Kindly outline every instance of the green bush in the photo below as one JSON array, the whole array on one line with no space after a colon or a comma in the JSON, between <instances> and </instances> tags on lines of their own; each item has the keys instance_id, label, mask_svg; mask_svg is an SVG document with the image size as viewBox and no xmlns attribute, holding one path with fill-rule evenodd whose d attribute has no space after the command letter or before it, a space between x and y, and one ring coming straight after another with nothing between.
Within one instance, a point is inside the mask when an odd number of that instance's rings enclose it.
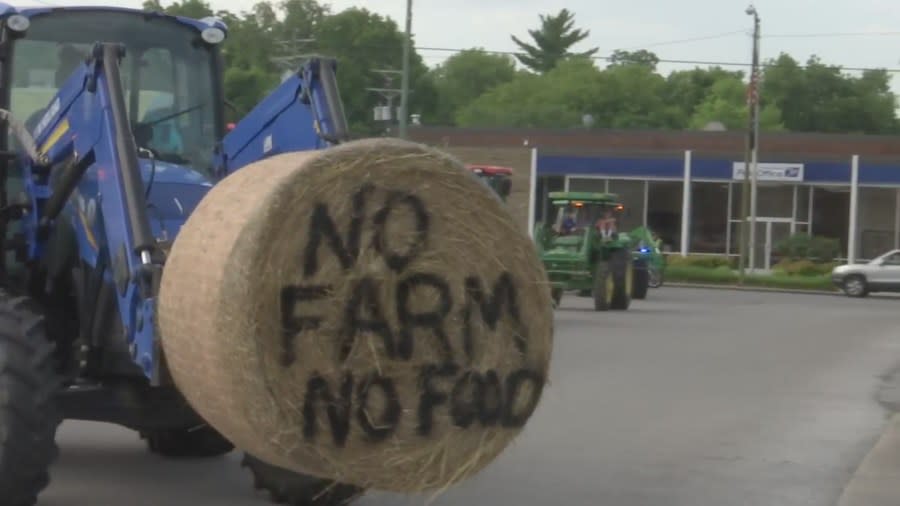
<instances>
[{"instance_id":1,"label":"green bush","mask_svg":"<svg viewBox=\"0 0 900 506\"><path fill-rule=\"evenodd\" d=\"M836 265L835 263L824 263L814 262L808 259L798 260L792 260L784 259L774 266L773 269L777 275L800 276L820 276L830 274Z\"/></svg>"},{"instance_id":2,"label":"green bush","mask_svg":"<svg viewBox=\"0 0 900 506\"><path fill-rule=\"evenodd\" d=\"M834 261L840 254L840 244L838 240L819 236L813 236L803 233L799 233L793 235L788 238L778 242L775 246L775 253L780 256L792 260L810 260L821 263L829 263Z\"/></svg>"},{"instance_id":3,"label":"green bush","mask_svg":"<svg viewBox=\"0 0 900 506\"><path fill-rule=\"evenodd\" d=\"M683 257L678 254L673 254L667 257L667 265L672 266L695 267L713 269L721 267L725 267L730 268L734 265L734 261L726 255L690 255Z\"/></svg>"},{"instance_id":4,"label":"green bush","mask_svg":"<svg viewBox=\"0 0 900 506\"><path fill-rule=\"evenodd\" d=\"M801 290L834 291L829 274L803 275L776 274L772 275L751 275L747 274L744 281L745 286ZM724 266L713 269L693 266L669 266L666 272L666 281L688 283L726 285L738 285L739 276L729 268Z\"/></svg>"}]
</instances>

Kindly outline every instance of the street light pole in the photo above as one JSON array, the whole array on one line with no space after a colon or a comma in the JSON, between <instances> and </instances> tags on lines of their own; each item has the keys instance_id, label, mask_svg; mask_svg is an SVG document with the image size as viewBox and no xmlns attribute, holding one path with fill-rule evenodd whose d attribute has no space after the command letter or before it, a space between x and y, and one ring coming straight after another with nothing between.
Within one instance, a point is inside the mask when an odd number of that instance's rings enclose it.
<instances>
[{"instance_id":1,"label":"street light pole","mask_svg":"<svg viewBox=\"0 0 900 506\"><path fill-rule=\"evenodd\" d=\"M749 257L749 267L751 271L755 268L757 191L758 173L759 102L759 57L760 19L754 6L750 5L745 12L754 17L753 50L753 55L749 94L749 120L742 189L741 238L741 250L739 272L740 282L743 282L745 273L745 260ZM749 248L747 246L749 234ZM747 224L748 214L750 219ZM748 189L750 194L748 199Z\"/></svg>"},{"instance_id":2,"label":"street light pole","mask_svg":"<svg viewBox=\"0 0 900 506\"><path fill-rule=\"evenodd\" d=\"M401 106L399 122L399 137L405 139L407 136L407 131L409 100L410 60L412 5L412 0L407 0L405 35L403 48Z\"/></svg>"}]
</instances>

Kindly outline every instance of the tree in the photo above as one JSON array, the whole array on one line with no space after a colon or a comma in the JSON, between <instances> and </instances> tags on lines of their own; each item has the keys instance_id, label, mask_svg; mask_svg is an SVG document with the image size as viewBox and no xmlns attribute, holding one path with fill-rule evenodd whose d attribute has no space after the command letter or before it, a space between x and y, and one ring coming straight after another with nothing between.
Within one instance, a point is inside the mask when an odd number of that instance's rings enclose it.
<instances>
[{"instance_id":1,"label":"tree","mask_svg":"<svg viewBox=\"0 0 900 506\"><path fill-rule=\"evenodd\" d=\"M463 108L483 94L497 86L511 81L516 77L515 60L507 56L488 53L481 49L469 49L453 55L430 72L440 100L433 119L429 118L428 121L447 125L454 123L454 112Z\"/></svg>"},{"instance_id":2,"label":"tree","mask_svg":"<svg viewBox=\"0 0 900 506\"><path fill-rule=\"evenodd\" d=\"M747 84L737 77L724 75L720 77L711 87L708 94L697 107L691 119L690 127L697 130L702 129L712 121L722 122L728 130L746 130L749 125L749 108L747 104ZM781 120L781 113L777 105L770 101L761 103L759 121L761 130L766 131L781 130L785 129Z\"/></svg>"},{"instance_id":3,"label":"tree","mask_svg":"<svg viewBox=\"0 0 900 506\"><path fill-rule=\"evenodd\" d=\"M560 63L555 69L545 74L520 73L514 80L493 88L460 110L456 115L457 125L464 126L547 128L571 128L581 126L583 115L587 113L591 94L596 92L601 71L587 58L574 58Z\"/></svg>"},{"instance_id":4,"label":"tree","mask_svg":"<svg viewBox=\"0 0 900 506\"><path fill-rule=\"evenodd\" d=\"M322 53L336 58L338 62L338 81L350 128L361 133L373 134L378 131L373 118L374 107L382 103L381 96L366 89L386 87L376 69L400 69L402 65L402 48L404 35L393 20L360 8L351 8L333 15L325 16L315 32L316 43ZM428 70L421 58L416 52L412 52L410 70L411 93L409 112L427 115L432 112L435 100L431 81L424 77ZM393 104L399 108L399 99ZM399 85L399 78L392 84Z\"/></svg>"},{"instance_id":5,"label":"tree","mask_svg":"<svg viewBox=\"0 0 900 506\"><path fill-rule=\"evenodd\" d=\"M890 90L890 77L885 70L866 71L859 78L843 74L840 67L823 64L819 58L813 56L808 59L804 68L791 56L783 54L767 63L761 95L771 98L783 111L785 125L789 130L809 132L876 133L891 133L897 131L895 108L896 97Z\"/></svg>"},{"instance_id":6,"label":"tree","mask_svg":"<svg viewBox=\"0 0 900 506\"><path fill-rule=\"evenodd\" d=\"M538 73L546 73L555 68L560 61L571 56L592 57L599 49L594 48L584 52L574 54L569 52L571 47L589 37L591 31L584 31L580 29L574 29L574 14L566 9L562 9L555 15L540 15L541 25L540 29L527 31L533 40L534 44L524 42L514 35L510 38L526 53L517 55L518 60L527 67Z\"/></svg>"},{"instance_id":7,"label":"tree","mask_svg":"<svg viewBox=\"0 0 900 506\"><path fill-rule=\"evenodd\" d=\"M645 50L631 51L615 50L609 60L609 66L634 65L643 65L655 71L659 62L659 58L655 53Z\"/></svg>"}]
</instances>

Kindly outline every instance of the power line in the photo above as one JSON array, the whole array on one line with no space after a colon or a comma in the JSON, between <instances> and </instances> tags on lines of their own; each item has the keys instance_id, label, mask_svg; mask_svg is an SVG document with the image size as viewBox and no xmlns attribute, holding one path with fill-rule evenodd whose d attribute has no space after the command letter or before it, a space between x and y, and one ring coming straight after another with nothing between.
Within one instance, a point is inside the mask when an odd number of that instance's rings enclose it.
<instances>
[{"instance_id":1,"label":"power line","mask_svg":"<svg viewBox=\"0 0 900 506\"><path fill-rule=\"evenodd\" d=\"M747 29L741 29L732 31L709 35L689 38L664 41L638 46L634 46L626 48L620 48L619 50L629 51L634 50L645 49L649 47L655 47L678 44L699 41L718 39L738 34L747 34Z\"/></svg>"},{"instance_id":2,"label":"power line","mask_svg":"<svg viewBox=\"0 0 900 506\"><path fill-rule=\"evenodd\" d=\"M843 32L794 34L775 34L762 36L762 38L829 38L833 37L876 36L900 36L900 31L889 31L887 32Z\"/></svg>"},{"instance_id":3,"label":"power line","mask_svg":"<svg viewBox=\"0 0 900 506\"><path fill-rule=\"evenodd\" d=\"M709 66L736 67L752 67L751 62L735 62L721 61L699 60L675 59L659 59L657 63ZM882 70L891 73L900 73L900 68L868 67L849 67L837 65L830 65L839 67L844 71L859 71ZM465 51L465 49L446 48L438 47L416 47L416 51L428 51L457 53ZM484 49L483 51L488 53L515 56L523 53L511 51L501 51ZM614 56L592 56L592 60L605 61L612 61ZM773 65L761 63L760 67L770 67ZM799 68L807 68L808 65L797 64Z\"/></svg>"}]
</instances>

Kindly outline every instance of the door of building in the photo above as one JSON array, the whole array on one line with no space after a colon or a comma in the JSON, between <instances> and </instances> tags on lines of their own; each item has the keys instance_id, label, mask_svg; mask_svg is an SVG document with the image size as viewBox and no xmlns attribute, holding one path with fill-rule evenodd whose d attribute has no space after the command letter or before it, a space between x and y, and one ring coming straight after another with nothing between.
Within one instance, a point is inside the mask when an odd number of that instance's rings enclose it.
<instances>
[{"instance_id":1,"label":"door of building","mask_svg":"<svg viewBox=\"0 0 900 506\"><path fill-rule=\"evenodd\" d=\"M791 218L761 217L757 217L756 224L756 234L755 241L756 245L752 252L754 257L752 260L753 269L759 269L770 270L773 264L773 257L777 244L781 241L790 237L791 233Z\"/></svg>"}]
</instances>

